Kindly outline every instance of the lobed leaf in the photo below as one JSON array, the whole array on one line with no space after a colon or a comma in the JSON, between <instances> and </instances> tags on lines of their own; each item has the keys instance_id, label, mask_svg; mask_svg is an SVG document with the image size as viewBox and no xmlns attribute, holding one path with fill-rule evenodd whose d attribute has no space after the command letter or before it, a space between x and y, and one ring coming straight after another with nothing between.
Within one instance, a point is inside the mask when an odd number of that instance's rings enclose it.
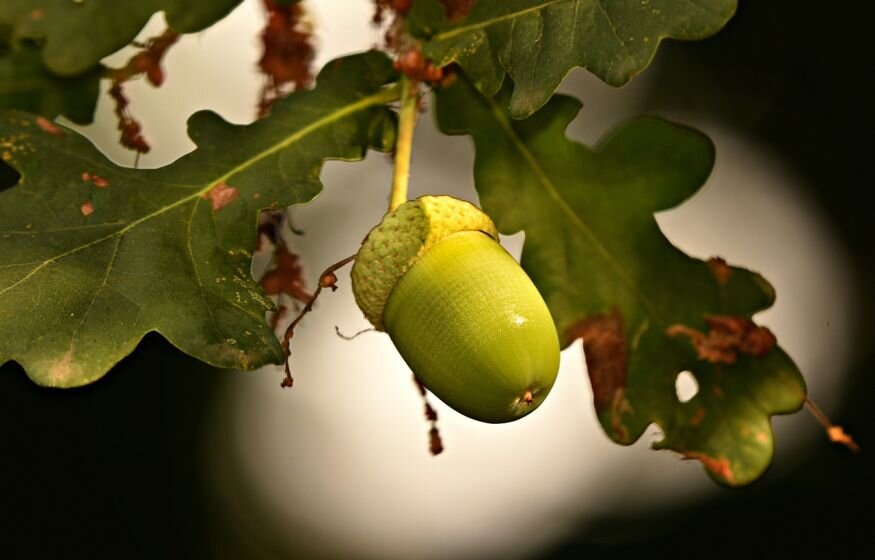
<instances>
[{"instance_id":1,"label":"lobed leaf","mask_svg":"<svg viewBox=\"0 0 875 560\"><path fill-rule=\"evenodd\" d=\"M687 40L701 39L720 31L736 10L736 0L478 0L463 18L449 20L439 0L417 0L408 19L413 33L424 40L423 52L441 66L455 61L462 66L477 88L487 95L494 95L500 88L507 72L515 86L509 104L513 118L526 118L546 102L569 71L576 66L585 67L611 86L620 86L649 65L661 40L667 38Z\"/></svg>"},{"instance_id":2,"label":"lobed leaf","mask_svg":"<svg viewBox=\"0 0 875 560\"><path fill-rule=\"evenodd\" d=\"M0 156L22 175L18 184L0 193L0 364L16 359L37 384L70 388L95 381L132 350L145 334L155 330L187 354L218 367L248 369L283 360L283 352L264 315L273 305L249 275L259 210L306 203L322 189L318 174L325 158L360 160L368 147L387 151L394 143L394 114L384 104L398 97L395 89L384 86L395 77L389 59L377 52L334 60L320 73L315 90L296 93L275 104L269 117L247 126L233 126L211 112L198 112L189 119L189 133L198 148L167 167L153 171L115 167L85 139L42 118L8 111L0 115Z\"/></svg>"},{"instance_id":3,"label":"lobed leaf","mask_svg":"<svg viewBox=\"0 0 875 560\"><path fill-rule=\"evenodd\" d=\"M697 131L654 118L642 118L620 126L593 149L569 140L564 131L581 107L578 100L555 95L545 107L527 119L514 121L506 108L510 93L508 86L495 98L484 96L464 76L436 95L439 126L445 133L472 135L476 148L474 175L482 206L504 234L526 231L521 262L548 303L564 347L583 337L587 367L593 387L595 409L606 433L617 443L632 444L653 421L664 431L664 439L654 444L702 461L711 476L726 485L744 485L759 477L772 460L774 442L769 416L799 410L807 393L800 372L765 329L756 330L749 317L773 304L774 290L760 275L747 270L692 258L673 246L659 229L653 213L679 205L698 190L711 172L715 150L709 139ZM696 347L687 336L670 335L706 331L721 321L767 335L758 349L730 348L729 356L700 354L714 341L705 336ZM674 380L683 371L691 371L698 383L698 393L686 403L678 401Z\"/></svg>"},{"instance_id":4,"label":"lobed leaf","mask_svg":"<svg viewBox=\"0 0 875 560\"><path fill-rule=\"evenodd\" d=\"M132 2L108 0L4 0L0 5L0 26L11 26L13 41L32 39L43 43L43 62L50 72L64 76L81 74L98 65L101 59L125 46L133 40L154 13L164 11L170 28L183 34L203 30L228 14L242 0L139 0Z\"/></svg>"},{"instance_id":5,"label":"lobed leaf","mask_svg":"<svg viewBox=\"0 0 875 560\"><path fill-rule=\"evenodd\" d=\"M74 77L62 77L51 74L43 67L40 51L25 44L20 47L0 54L0 109L15 109L39 114L52 119L62 114L74 122L83 124L91 121L99 92L100 69L96 68Z\"/></svg>"}]
</instances>

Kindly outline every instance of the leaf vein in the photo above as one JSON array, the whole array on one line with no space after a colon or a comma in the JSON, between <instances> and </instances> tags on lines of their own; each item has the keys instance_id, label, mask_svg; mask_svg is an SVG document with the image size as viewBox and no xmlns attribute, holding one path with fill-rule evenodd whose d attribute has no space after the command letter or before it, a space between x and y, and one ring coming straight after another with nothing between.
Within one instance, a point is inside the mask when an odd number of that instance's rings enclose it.
<instances>
[{"instance_id":1,"label":"leaf vein","mask_svg":"<svg viewBox=\"0 0 875 560\"><path fill-rule=\"evenodd\" d=\"M660 316L655 307L627 273L620 263L616 261L602 242L595 234L593 230L578 216L561 194L529 149L516 133L510 122L508 122L502 109L493 98L484 97L488 100L492 113L503 130L531 169L537 180L547 194L556 204L567 218L589 241L603 259L615 272L626 286L642 303L656 320L661 323L665 322Z\"/></svg>"},{"instance_id":2,"label":"leaf vein","mask_svg":"<svg viewBox=\"0 0 875 560\"><path fill-rule=\"evenodd\" d=\"M598 7L610 29L612 34L626 54L626 55L631 57L626 44L619 35L614 23L608 12L603 5L602 0L593 0Z\"/></svg>"},{"instance_id":3,"label":"leaf vein","mask_svg":"<svg viewBox=\"0 0 875 560\"><path fill-rule=\"evenodd\" d=\"M395 99L397 94L395 88L387 88L348 104L299 129L280 142L248 159L192 194L160 208L129 223L119 230L85 244L70 249L43 261L29 273L16 282L0 291L1 296L29 279L44 268L58 261L116 236L122 236L132 229L145 222L162 215L171 210L184 205L201 197L216 185L281 150L299 141L310 134L320 129L357 112Z\"/></svg>"},{"instance_id":4,"label":"leaf vein","mask_svg":"<svg viewBox=\"0 0 875 560\"><path fill-rule=\"evenodd\" d=\"M71 333L70 350L73 349L80 330L85 323L90 312L95 302L107 284L108 279L114 263L117 257L122 239L120 236L116 242L111 255L107 262L107 266L105 270L101 284L96 290L78 325Z\"/></svg>"},{"instance_id":5,"label":"leaf vein","mask_svg":"<svg viewBox=\"0 0 875 560\"><path fill-rule=\"evenodd\" d=\"M200 290L202 299L205 307L209 315L215 331L222 338L222 334L219 328L211 307L207 299L205 288L199 272L198 265L193 252L192 239L192 227L195 215L201 199L195 199L192 210L187 221L187 248L196 282Z\"/></svg>"},{"instance_id":6,"label":"leaf vein","mask_svg":"<svg viewBox=\"0 0 875 560\"><path fill-rule=\"evenodd\" d=\"M542 4L534 6L468 25L458 27L435 35L432 40L441 41L471 32L480 30L503 22L509 20L513 21L526 15L541 11L552 5L572 1L580 1L578 0L548 0Z\"/></svg>"}]
</instances>

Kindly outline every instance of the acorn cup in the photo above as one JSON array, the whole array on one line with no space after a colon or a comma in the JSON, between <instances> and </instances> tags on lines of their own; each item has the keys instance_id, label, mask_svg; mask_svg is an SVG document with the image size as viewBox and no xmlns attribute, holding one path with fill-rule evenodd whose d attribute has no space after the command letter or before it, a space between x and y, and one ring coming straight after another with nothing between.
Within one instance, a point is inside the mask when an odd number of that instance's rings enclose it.
<instances>
[{"instance_id":1,"label":"acorn cup","mask_svg":"<svg viewBox=\"0 0 875 560\"><path fill-rule=\"evenodd\" d=\"M538 290L516 261L499 245L497 229L489 217L470 203L447 196L426 196L407 202L391 212L367 236L358 253L352 271L353 290L358 305L377 330L388 332L398 351L419 380L442 401L464 415L480 421L495 423L513 421L530 413L542 403L555 381L559 365L559 341L552 317Z\"/></svg>"}]
</instances>

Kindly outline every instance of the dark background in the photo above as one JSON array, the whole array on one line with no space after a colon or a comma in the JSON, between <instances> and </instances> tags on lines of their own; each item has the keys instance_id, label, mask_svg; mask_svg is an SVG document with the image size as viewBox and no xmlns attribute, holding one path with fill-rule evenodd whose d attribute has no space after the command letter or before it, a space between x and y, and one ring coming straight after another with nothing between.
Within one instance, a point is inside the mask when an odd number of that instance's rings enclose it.
<instances>
[{"instance_id":1,"label":"dark background","mask_svg":"<svg viewBox=\"0 0 875 560\"><path fill-rule=\"evenodd\" d=\"M736 18L716 37L700 43L666 43L659 55L659 88L648 101L650 110L684 109L705 112L767 144L808 181L807 188L830 218L854 262L862 314L857 350L834 421L848 428L865 450L858 455L826 443L807 447L788 474L764 479L744 489L722 491L720 498L652 516L606 518L546 553L543 558L608 558L682 556L769 558L816 554L866 556L875 550L868 510L873 502L873 422L869 410L875 376L873 296L868 289L875 281L871 244L875 236L875 204L873 200L873 94L872 3L865 0L820 4L788 0L742 1ZM13 362L0 367L0 556L47 557L197 558L215 556L216 530L207 523L208 491L199 474L203 466L197 442L210 396L229 372L216 371L175 351L159 337L150 335L137 351L100 382L81 389L63 392L37 388Z\"/></svg>"},{"instance_id":2,"label":"dark background","mask_svg":"<svg viewBox=\"0 0 875 560\"><path fill-rule=\"evenodd\" d=\"M648 102L652 110L675 109L702 111L767 144L808 181L809 192L828 215L850 255L860 288L861 329L857 337L857 349L841 404L832 420L848 429L865 450L856 456L840 446L814 445L803 451L793 471L781 478L767 477L745 489L724 491L721 499L653 517L609 519L546 554L545 558L616 558L697 554L709 557L770 558L817 554L867 557L875 551L871 509L873 505L873 400L875 396L875 326L873 322L875 273L872 244L875 237L873 158L873 3L853 1L822 3L786 0L741 0L737 15L719 35L699 43L665 43L659 55L659 87Z\"/></svg>"}]
</instances>

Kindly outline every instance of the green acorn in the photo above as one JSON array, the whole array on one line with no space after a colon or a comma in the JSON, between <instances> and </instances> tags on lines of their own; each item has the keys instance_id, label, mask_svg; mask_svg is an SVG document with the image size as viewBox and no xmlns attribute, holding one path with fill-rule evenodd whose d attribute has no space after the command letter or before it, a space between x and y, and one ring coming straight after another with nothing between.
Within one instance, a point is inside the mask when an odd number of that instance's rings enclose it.
<instances>
[{"instance_id":1,"label":"green acorn","mask_svg":"<svg viewBox=\"0 0 875 560\"><path fill-rule=\"evenodd\" d=\"M495 423L511 421L531 413L543 401L555 381L559 364L559 342L552 318L536 287L515 260L499 244L497 230L489 217L470 203L447 196L425 196L399 206L369 233L358 252L352 272L353 289L358 305L377 330L387 331L399 352L421 382L450 407L474 419Z\"/></svg>"}]
</instances>

